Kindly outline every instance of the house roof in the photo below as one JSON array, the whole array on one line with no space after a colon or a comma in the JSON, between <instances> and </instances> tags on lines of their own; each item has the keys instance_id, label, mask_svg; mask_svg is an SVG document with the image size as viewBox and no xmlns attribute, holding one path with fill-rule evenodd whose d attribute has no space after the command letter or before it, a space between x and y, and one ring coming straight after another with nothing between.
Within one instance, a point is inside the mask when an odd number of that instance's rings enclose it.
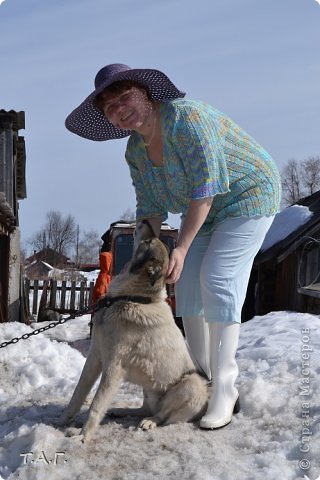
<instances>
[{"instance_id":1,"label":"house roof","mask_svg":"<svg viewBox=\"0 0 320 480\"><path fill-rule=\"evenodd\" d=\"M32 262L35 260L41 259L47 256L53 255L66 263L70 260L69 258L62 254L57 252L51 248L50 247L46 247L30 256L31 257L26 258L25 262L28 263Z\"/></svg>"},{"instance_id":2,"label":"house roof","mask_svg":"<svg viewBox=\"0 0 320 480\"><path fill-rule=\"evenodd\" d=\"M283 210L276 215L273 223L258 254L255 259L255 264L260 264L272 259L278 263L282 262L286 257L306 241L307 237L312 237L318 231L320 231L320 190L313 194L300 200L293 205Z\"/></svg>"},{"instance_id":3,"label":"house roof","mask_svg":"<svg viewBox=\"0 0 320 480\"><path fill-rule=\"evenodd\" d=\"M54 267L47 263L43 261L39 260L34 260L33 262L27 265L26 266L25 268L27 271L31 269L36 268L40 266L45 268L48 271L50 271L54 269Z\"/></svg>"}]
</instances>

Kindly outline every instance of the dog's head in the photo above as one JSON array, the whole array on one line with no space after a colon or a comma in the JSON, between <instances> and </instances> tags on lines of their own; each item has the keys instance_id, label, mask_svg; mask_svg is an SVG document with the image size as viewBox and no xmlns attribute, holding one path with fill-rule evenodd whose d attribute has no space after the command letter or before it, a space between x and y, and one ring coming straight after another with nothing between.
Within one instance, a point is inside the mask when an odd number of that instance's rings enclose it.
<instances>
[{"instance_id":1,"label":"dog's head","mask_svg":"<svg viewBox=\"0 0 320 480\"><path fill-rule=\"evenodd\" d=\"M169 261L169 255L166 246L158 238L154 237L140 241L137 245L131 263L129 273L140 275L140 277L145 278L152 287L157 286L161 288L165 285L165 279L166 279Z\"/></svg>"}]
</instances>

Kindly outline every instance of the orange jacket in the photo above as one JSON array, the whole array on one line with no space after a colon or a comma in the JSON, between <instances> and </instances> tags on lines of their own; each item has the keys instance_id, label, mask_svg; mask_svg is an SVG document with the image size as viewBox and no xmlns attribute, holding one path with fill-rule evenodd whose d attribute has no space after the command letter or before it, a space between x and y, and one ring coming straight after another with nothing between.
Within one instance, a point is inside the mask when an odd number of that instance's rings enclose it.
<instances>
[{"instance_id":1,"label":"orange jacket","mask_svg":"<svg viewBox=\"0 0 320 480\"><path fill-rule=\"evenodd\" d=\"M93 291L93 303L95 303L102 297L107 293L108 287L111 280L112 256L112 252L102 252L99 257L100 267L100 272L97 278Z\"/></svg>"}]
</instances>

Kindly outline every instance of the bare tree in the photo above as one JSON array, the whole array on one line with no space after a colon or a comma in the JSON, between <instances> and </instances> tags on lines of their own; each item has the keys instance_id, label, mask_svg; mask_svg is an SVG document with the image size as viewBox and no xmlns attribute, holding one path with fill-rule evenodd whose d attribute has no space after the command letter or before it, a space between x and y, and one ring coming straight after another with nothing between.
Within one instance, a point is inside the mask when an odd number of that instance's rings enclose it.
<instances>
[{"instance_id":1,"label":"bare tree","mask_svg":"<svg viewBox=\"0 0 320 480\"><path fill-rule=\"evenodd\" d=\"M320 157L311 157L301 162L294 159L289 159L282 171L283 203L285 205L291 205L295 203L300 199L306 196L311 195L320 189Z\"/></svg>"},{"instance_id":2,"label":"bare tree","mask_svg":"<svg viewBox=\"0 0 320 480\"><path fill-rule=\"evenodd\" d=\"M51 210L46 215L46 224L28 240L28 243L33 249L40 250L47 247L54 249L57 253L66 255L74 245L76 240L76 223L74 217L70 215L63 217L61 213L53 210Z\"/></svg>"},{"instance_id":3,"label":"bare tree","mask_svg":"<svg viewBox=\"0 0 320 480\"><path fill-rule=\"evenodd\" d=\"M302 179L302 184L305 190L305 195L311 195L320 189L320 157L311 157L301 162L301 171L303 172Z\"/></svg>"},{"instance_id":4,"label":"bare tree","mask_svg":"<svg viewBox=\"0 0 320 480\"><path fill-rule=\"evenodd\" d=\"M135 213L129 208L121 215L120 220L125 221L130 221L134 222L135 220Z\"/></svg>"},{"instance_id":5,"label":"bare tree","mask_svg":"<svg viewBox=\"0 0 320 480\"><path fill-rule=\"evenodd\" d=\"M102 243L101 239L99 237L99 233L94 230L89 230L91 231L86 231L81 234L78 245L78 256L77 261L78 265L86 263L99 263L99 254Z\"/></svg>"},{"instance_id":6,"label":"bare tree","mask_svg":"<svg viewBox=\"0 0 320 480\"><path fill-rule=\"evenodd\" d=\"M47 222L46 227L48 238L48 245L52 248L57 252L61 254L66 254L70 247L74 246L76 238L76 223L74 217L70 215L63 217L60 212L54 211L52 210L47 213Z\"/></svg>"},{"instance_id":7,"label":"bare tree","mask_svg":"<svg viewBox=\"0 0 320 480\"><path fill-rule=\"evenodd\" d=\"M46 238L46 233L44 228L43 228L37 232L30 238L26 241L26 245L30 246L31 247L35 250L40 250L44 249L47 245Z\"/></svg>"},{"instance_id":8,"label":"bare tree","mask_svg":"<svg viewBox=\"0 0 320 480\"><path fill-rule=\"evenodd\" d=\"M294 159L290 159L285 166L282 171L282 178L283 198L283 202L288 205L291 205L298 201L303 196L302 191L302 184L300 176L300 168L298 162Z\"/></svg>"}]
</instances>

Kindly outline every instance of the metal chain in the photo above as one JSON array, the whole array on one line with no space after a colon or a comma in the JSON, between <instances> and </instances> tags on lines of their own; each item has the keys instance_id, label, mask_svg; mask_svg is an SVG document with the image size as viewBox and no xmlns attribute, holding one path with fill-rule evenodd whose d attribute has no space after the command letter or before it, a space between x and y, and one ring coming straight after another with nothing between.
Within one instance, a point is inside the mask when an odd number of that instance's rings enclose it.
<instances>
[{"instance_id":1,"label":"metal chain","mask_svg":"<svg viewBox=\"0 0 320 480\"><path fill-rule=\"evenodd\" d=\"M19 342L21 340L26 340L32 336L37 335L44 332L45 331L51 329L68 321L77 317L84 315L84 314L93 312L94 308L94 305L91 305L76 313L71 315L67 318L62 318L58 321L57 322L53 322L45 326L35 330L33 332L27 333L19 337L14 338L8 341L3 342L0 344L0 348L2 348L6 347L11 344L15 344Z\"/></svg>"}]
</instances>

